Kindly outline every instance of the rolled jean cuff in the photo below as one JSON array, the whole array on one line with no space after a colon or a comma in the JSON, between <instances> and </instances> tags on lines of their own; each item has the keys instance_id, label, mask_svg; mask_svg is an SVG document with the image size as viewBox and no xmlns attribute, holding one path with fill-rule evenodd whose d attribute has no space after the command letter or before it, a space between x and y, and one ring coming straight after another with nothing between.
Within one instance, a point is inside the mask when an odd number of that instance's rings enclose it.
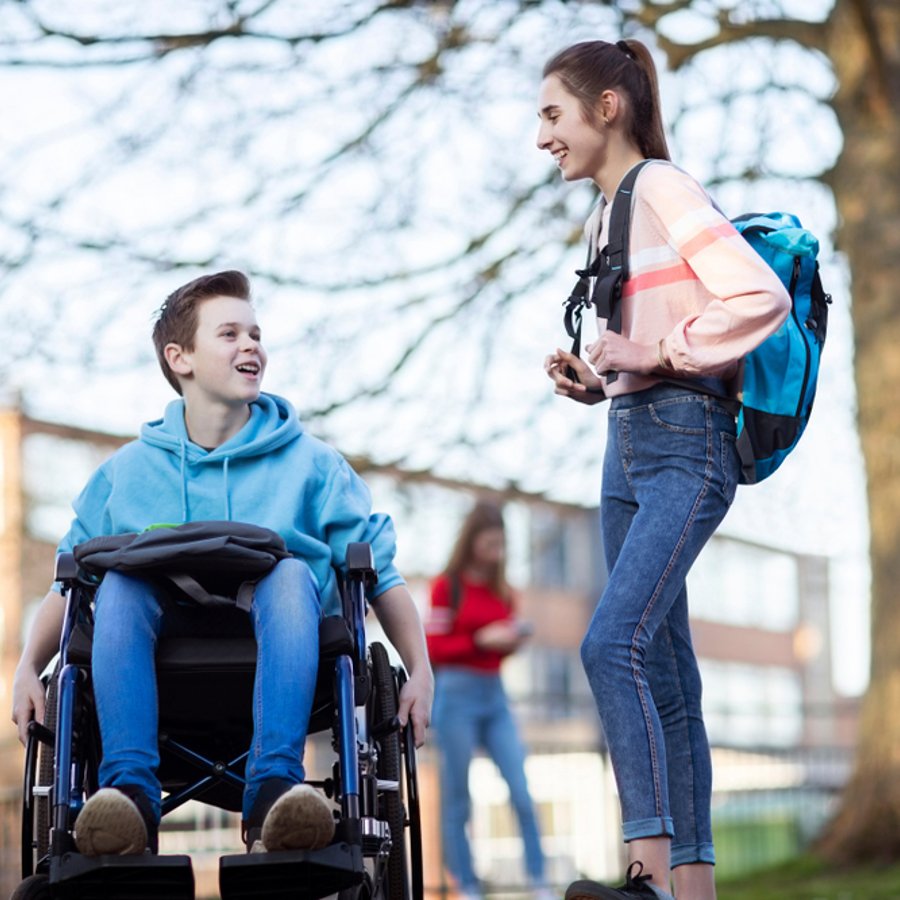
<instances>
[{"instance_id":1,"label":"rolled jean cuff","mask_svg":"<svg viewBox=\"0 0 900 900\"><path fill-rule=\"evenodd\" d=\"M671 846L671 867L674 868L678 866L697 863L715 865L715 855L712 843L698 843L694 844L680 844Z\"/></svg>"},{"instance_id":2,"label":"rolled jean cuff","mask_svg":"<svg viewBox=\"0 0 900 900\"><path fill-rule=\"evenodd\" d=\"M632 821L622 824L625 843L637 839L659 837L674 837L674 825L671 817L659 817Z\"/></svg>"}]
</instances>

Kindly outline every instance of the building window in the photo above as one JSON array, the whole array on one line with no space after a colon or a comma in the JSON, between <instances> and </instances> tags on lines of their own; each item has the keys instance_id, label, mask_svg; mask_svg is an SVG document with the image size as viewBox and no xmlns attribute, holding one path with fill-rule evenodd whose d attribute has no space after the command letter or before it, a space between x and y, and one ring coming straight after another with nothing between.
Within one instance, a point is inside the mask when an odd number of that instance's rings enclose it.
<instances>
[{"instance_id":1,"label":"building window","mask_svg":"<svg viewBox=\"0 0 900 900\"><path fill-rule=\"evenodd\" d=\"M605 582L605 571L599 535L599 517L596 510L585 510L577 514L563 514L552 508L535 507L531 516L531 585L540 588L559 588L592 593Z\"/></svg>"},{"instance_id":2,"label":"building window","mask_svg":"<svg viewBox=\"0 0 900 900\"><path fill-rule=\"evenodd\" d=\"M509 698L526 717L534 721L549 721L594 714L594 703L579 655L576 651L534 645L524 648L503 663L503 682Z\"/></svg>"},{"instance_id":3,"label":"building window","mask_svg":"<svg viewBox=\"0 0 900 900\"><path fill-rule=\"evenodd\" d=\"M699 663L704 686L703 699L704 718L710 743L720 746L751 748L784 748L799 745L803 736L803 698L801 677L798 672L778 666L764 666L700 659Z\"/></svg>"},{"instance_id":4,"label":"building window","mask_svg":"<svg viewBox=\"0 0 900 900\"><path fill-rule=\"evenodd\" d=\"M799 622L799 584L797 559L794 555L724 538L713 538L703 550L692 568L687 581L691 617L727 624L782 632L791 631Z\"/></svg>"}]
</instances>

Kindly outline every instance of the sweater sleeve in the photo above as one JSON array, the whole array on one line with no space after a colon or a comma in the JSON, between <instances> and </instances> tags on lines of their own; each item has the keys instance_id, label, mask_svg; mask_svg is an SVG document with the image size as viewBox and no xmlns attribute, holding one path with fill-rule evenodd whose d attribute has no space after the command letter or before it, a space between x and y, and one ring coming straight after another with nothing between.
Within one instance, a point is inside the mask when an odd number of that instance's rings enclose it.
<instances>
[{"instance_id":1,"label":"sweater sleeve","mask_svg":"<svg viewBox=\"0 0 900 900\"><path fill-rule=\"evenodd\" d=\"M449 577L443 574L432 583L430 612L425 624L426 639L429 655L434 665L450 664L472 656L480 650L475 643L473 633L463 630L460 626L458 611L452 609Z\"/></svg>"},{"instance_id":2,"label":"sweater sleeve","mask_svg":"<svg viewBox=\"0 0 900 900\"><path fill-rule=\"evenodd\" d=\"M689 376L706 374L720 370L749 353L778 329L790 313L791 299L779 278L712 203L704 190L694 179L672 166L648 166L639 179L637 197L651 224L665 241L685 262L713 298L701 313L684 317L664 339L665 355L676 373Z\"/></svg>"}]
</instances>

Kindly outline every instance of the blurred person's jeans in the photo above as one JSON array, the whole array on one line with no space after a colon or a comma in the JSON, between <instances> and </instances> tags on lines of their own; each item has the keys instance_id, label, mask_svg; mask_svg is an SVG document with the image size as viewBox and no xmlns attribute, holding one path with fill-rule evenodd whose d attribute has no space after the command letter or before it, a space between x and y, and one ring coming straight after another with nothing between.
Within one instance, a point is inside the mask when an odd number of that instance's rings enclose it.
<instances>
[{"instance_id":1,"label":"blurred person's jeans","mask_svg":"<svg viewBox=\"0 0 900 900\"><path fill-rule=\"evenodd\" d=\"M686 576L698 555L724 517L734 497L740 466L735 446L735 419L712 398L671 385L662 385L612 399L609 415L609 432L603 470L601 519L609 580L582 645L582 658L598 708L619 789L625 840L663 836L672 837L672 866L698 862L714 863L710 815L712 772L708 742L701 712L701 682L689 631Z\"/></svg>"},{"instance_id":2,"label":"blurred person's jeans","mask_svg":"<svg viewBox=\"0 0 900 900\"><path fill-rule=\"evenodd\" d=\"M243 814L246 819L260 785L273 778L299 783L304 779L303 754L315 688L318 665L318 625L321 614L318 589L307 564L298 559L285 559L257 584L250 614L235 608L206 608L161 599L157 590L147 582L115 571L106 573L96 597L92 674L103 748L99 777L100 786L127 784L141 786L159 819L162 789L155 773L159 764L155 654L158 638L182 636L256 636L258 657L254 686L254 734L246 769L247 784L243 800Z\"/></svg>"},{"instance_id":3,"label":"blurred person's jeans","mask_svg":"<svg viewBox=\"0 0 900 900\"><path fill-rule=\"evenodd\" d=\"M471 807L468 778L470 762L476 747L483 747L496 765L509 787L510 801L517 814L524 844L526 869L532 883L537 886L544 884L544 861L537 822L524 771L525 752L512 716L499 675L457 667L442 667L437 671L433 722L440 754L441 811L443 854L446 867L457 880L461 891L476 894L482 891L473 867L471 851L466 832Z\"/></svg>"}]
</instances>

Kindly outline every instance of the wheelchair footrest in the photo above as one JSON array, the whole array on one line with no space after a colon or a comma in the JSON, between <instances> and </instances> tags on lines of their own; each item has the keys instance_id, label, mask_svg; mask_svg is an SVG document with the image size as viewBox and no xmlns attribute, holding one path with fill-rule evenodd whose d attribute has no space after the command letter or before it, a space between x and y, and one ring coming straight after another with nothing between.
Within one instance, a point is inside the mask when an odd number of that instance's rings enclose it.
<instances>
[{"instance_id":1,"label":"wheelchair footrest","mask_svg":"<svg viewBox=\"0 0 900 900\"><path fill-rule=\"evenodd\" d=\"M362 851L359 846L341 842L317 851L298 850L225 856L220 859L219 881L222 900L241 900L245 898L272 900L315 900L362 883L364 870Z\"/></svg>"},{"instance_id":2,"label":"wheelchair footrest","mask_svg":"<svg viewBox=\"0 0 900 900\"><path fill-rule=\"evenodd\" d=\"M157 900L161 897L171 900L194 900L194 879L190 856L183 855L150 856L152 855L86 857L76 853L68 853L51 861L50 880L53 896L66 900Z\"/></svg>"}]
</instances>

